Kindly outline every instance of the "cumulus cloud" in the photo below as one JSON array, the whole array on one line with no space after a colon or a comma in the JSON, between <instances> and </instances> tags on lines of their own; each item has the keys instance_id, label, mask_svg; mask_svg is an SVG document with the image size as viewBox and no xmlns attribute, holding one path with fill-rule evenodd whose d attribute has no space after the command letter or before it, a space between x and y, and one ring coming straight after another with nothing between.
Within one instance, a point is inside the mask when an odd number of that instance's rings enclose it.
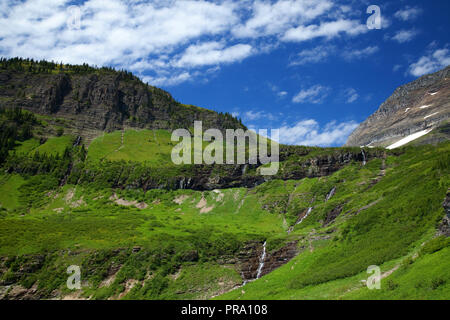
<instances>
[{"instance_id":1,"label":"cumulus cloud","mask_svg":"<svg viewBox=\"0 0 450 320\"><path fill-rule=\"evenodd\" d=\"M183 67L211 65L215 65L223 63L230 63L242 60L251 55L252 51L252 46L245 44L239 44L226 48L224 43L214 42L208 42L197 45L192 45L188 47L179 60L175 62L175 67Z\"/></svg>"},{"instance_id":2,"label":"cumulus cloud","mask_svg":"<svg viewBox=\"0 0 450 320\"><path fill-rule=\"evenodd\" d=\"M282 38L283 41L296 42L300 42L322 37L327 38L332 38L340 35L341 34L345 34L353 36L363 33L367 32L368 30L367 26L362 24L356 20L348 20L340 19L340 20L328 22L323 22L317 25L313 24L314 25L301 26L294 28L289 29Z\"/></svg>"},{"instance_id":3,"label":"cumulus cloud","mask_svg":"<svg viewBox=\"0 0 450 320\"><path fill-rule=\"evenodd\" d=\"M415 19L422 14L422 9L418 7L414 7L408 6L407 7L401 10L397 11L394 15L397 19L399 19L403 21L410 21Z\"/></svg>"},{"instance_id":4,"label":"cumulus cloud","mask_svg":"<svg viewBox=\"0 0 450 320\"><path fill-rule=\"evenodd\" d=\"M450 51L447 47L442 49L438 49L429 53L428 55L422 57L416 62L410 65L408 70L411 75L417 77L430 73L434 72L447 66L450 65Z\"/></svg>"},{"instance_id":5,"label":"cumulus cloud","mask_svg":"<svg viewBox=\"0 0 450 320\"><path fill-rule=\"evenodd\" d=\"M177 85L184 82L188 81L193 78L189 72L181 72L181 73L173 75L159 75L158 77L144 76L142 79L143 81L151 84L157 86L167 85L170 86Z\"/></svg>"},{"instance_id":6,"label":"cumulus cloud","mask_svg":"<svg viewBox=\"0 0 450 320\"><path fill-rule=\"evenodd\" d=\"M278 34L282 34L294 24L305 23L314 19L328 11L334 5L328 0L315 0L311 1L295 0L285 0L272 3L267 1L254 1L251 6L251 17L244 23L233 28L233 34L238 37L245 38L253 38Z\"/></svg>"},{"instance_id":7,"label":"cumulus cloud","mask_svg":"<svg viewBox=\"0 0 450 320\"><path fill-rule=\"evenodd\" d=\"M319 104L323 102L326 97L327 97L330 89L326 87L319 85L315 85L311 87L310 88L301 90L301 91L294 96L292 100L295 103L299 103L303 104L306 103Z\"/></svg>"},{"instance_id":8,"label":"cumulus cloud","mask_svg":"<svg viewBox=\"0 0 450 320\"><path fill-rule=\"evenodd\" d=\"M358 124L352 121L339 123L333 121L327 124L322 128L317 121L312 119L303 120L292 126L284 126L280 128L280 137L279 142L281 143L295 145L318 146L323 146L321 147L330 146L341 145L345 143L348 137L356 128Z\"/></svg>"},{"instance_id":9,"label":"cumulus cloud","mask_svg":"<svg viewBox=\"0 0 450 320\"><path fill-rule=\"evenodd\" d=\"M328 40L345 35L352 36L367 32L366 26L357 21L348 6L339 5L330 0L275 0L271 1L251 0L240 1L222 0L207 1L203 0L156 0L147 2L132 0L84 0L77 3L81 15L80 28L70 28L68 22L73 20L72 0L24 0L20 1L0 1L0 55L9 57L18 56L76 64L84 63L129 69L153 85L173 85L205 75L204 69L241 61L253 55L268 52L275 49L281 41L299 42L317 38Z\"/></svg>"}]
</instances>

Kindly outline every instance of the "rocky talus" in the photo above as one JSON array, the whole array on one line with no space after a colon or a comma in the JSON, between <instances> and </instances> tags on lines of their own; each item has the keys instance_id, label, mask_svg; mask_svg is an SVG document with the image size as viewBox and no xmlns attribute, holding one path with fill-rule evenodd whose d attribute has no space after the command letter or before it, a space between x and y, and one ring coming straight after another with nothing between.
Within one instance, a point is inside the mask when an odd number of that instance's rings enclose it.
<instances>
[{"instance_id":1,"label":"rocky talus","mask_svg":"<svg viewBox=\"0 0 450 320\"><path fill-rule=\"evenodd\" d=\"M443 124L447 123L450 116L450 66L436 73L424 76L412 82L400 87L380 106L378 110L359 126L350 136L346 144L348 146L389 146L410 135L424 130L437 128ZM446 139L445 135L439 139Z\"/></svg>"}]
</instances>

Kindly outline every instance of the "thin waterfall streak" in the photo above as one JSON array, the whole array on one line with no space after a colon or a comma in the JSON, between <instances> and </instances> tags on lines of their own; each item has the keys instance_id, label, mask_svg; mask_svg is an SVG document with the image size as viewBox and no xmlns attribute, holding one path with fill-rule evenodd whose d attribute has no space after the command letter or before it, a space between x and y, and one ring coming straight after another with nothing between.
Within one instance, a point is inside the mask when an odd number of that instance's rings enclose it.
<instances>
[{"instance_id":1,"label":"thin waterfall streak","mask_svg":"<svg viewBox=\"0 0 450 320\"><path fill-rule=\"evenodd\" d=\"M260 258L259 264L257 272L257 276L256 279L259 279L261 276L265 261L266 253L266 240L263 245L263 250L262 254Z\"/></svg>"}]
</instances>

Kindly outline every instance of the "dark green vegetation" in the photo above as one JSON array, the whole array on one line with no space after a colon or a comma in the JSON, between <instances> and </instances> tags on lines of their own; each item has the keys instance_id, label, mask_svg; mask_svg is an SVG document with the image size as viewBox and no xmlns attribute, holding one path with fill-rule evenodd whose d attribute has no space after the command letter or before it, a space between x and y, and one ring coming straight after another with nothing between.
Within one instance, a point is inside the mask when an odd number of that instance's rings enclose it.
<instances>
[{"instance_id":1,"label":"dark green vegetation","mask_svg":"<svg viewBox=\"0 0 450 320\"><path fill-rule=\"evenodd\" d=\"M0 276L0 298L10 299L63 298L120 299L207 299L211 298L250 299L450 299L450 252L449 239L436 233L446 212L442 205L450 185L450 141L434 145L407 146L396 150L348 148L324 148L280 146L280 170L276 176L264 178L258 174L259 165L192 165L174 166L169 157L175 143L170 140L170 126L180 124L178 120L159 126L161 119L178 119L168 110L175 105L195 117L205 113L212 124L228 119L240 128L239 122L231 117L176 103L171 98L158 105L164 94L155 88L145 86L130 74L84 66L68 66L28 60L0 60L0 103L22 105L26 108L0 108ZM94 101L99 93L111 110L127 101L126 107L105 123L88 128L89 136L81 134L82 123L67 113L74 93L87 78L97 77L88 88L86 101ZM105 84L114 93L141 88L149 99L147 107L155 117L141 126L133 126L121 116L133 116L133 103L121 96L119 102L104 95ZM70 89L63 99L56 98L49 104L41 101L44 112L30 113L39 97L32 97L36 83L27 87L10 87L25 80L36 81L37 77L43 81L59 79L63 85L49 88L64 88L67 80ZM368 290L363 283L369 276L366 271L370 265L380 265L382 273L381 290ZM66 288L67 268L70 264L81 267L82 290L72 291ZM267 241L267 256L262 278L239 288L243 281L255 278L263 241ZM94 114L105 106L92 103ZM85 116L87 108L81 107L80 117ZM284 259L290 260L284 265L277 264ZM108 77L116 77L112 86Z\"/></svg>"}]
</instances>

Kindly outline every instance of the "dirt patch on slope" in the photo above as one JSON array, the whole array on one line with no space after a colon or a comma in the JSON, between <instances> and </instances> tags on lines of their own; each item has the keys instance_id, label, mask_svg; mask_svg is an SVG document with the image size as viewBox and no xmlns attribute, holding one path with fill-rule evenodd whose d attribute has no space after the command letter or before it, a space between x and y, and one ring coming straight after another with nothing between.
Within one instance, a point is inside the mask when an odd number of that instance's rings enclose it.
<instances>
[{"instance_id":1,"label":"dirt patch on slope","mask_svg":"<svg viewBox=\"0 0 450 320\"><path fill-rule=\"evenodd\" d=\"M139 209L144 209L148 208L148 205L144 202L138 202L134 200L133 201L129 201L121 198L118 198L117 194L113 194L109 199L110 201L114 201L117 204L123 206L128 206L126 207L134 206L138 208Z\"/></svg>"},{"instance_id":2,"label":"dirt patch on slope","mask_svg":"<svg viewBox=\"0 0 450 320\"><path fill-rule=\"evenodd\" d=\"M179 205L180 205L186 200L190 197L186 195L181 195L177 197L172 201L178 204Z\"/></svg>"}]
</instances>

